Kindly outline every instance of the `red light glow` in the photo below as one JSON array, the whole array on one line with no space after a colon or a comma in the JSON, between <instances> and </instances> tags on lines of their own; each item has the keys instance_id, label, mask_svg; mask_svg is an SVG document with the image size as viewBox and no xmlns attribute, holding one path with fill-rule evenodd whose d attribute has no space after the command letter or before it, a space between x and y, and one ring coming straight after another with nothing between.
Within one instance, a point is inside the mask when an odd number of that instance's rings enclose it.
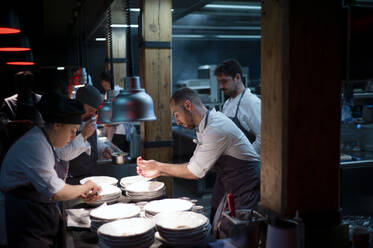
<instances>
[{"instance_id":1,"label":"red light glow","mask_svg":"<svg viewBox=\"0 0 373 248\"><path fill-rule=\"evenodd\" d=\"M23 62L19 61L21 62L6 62L7 65L33 65L36 63L32 62Z\"/></svg>"},{"instance_id":2,"label":"red light glow","mask_svg":"<svg viewBox=\"0 0 373 248\"><path fill-rule=\"evenodd\" d=\"M30 48L16 47L0 47L0 51L5 52L14 52L23 51L27 51L31 50Z\"/></svg>"},{"instance_id":3,"label":"red light glow","mask_svg":"<svg viewBox=\"0 0 373 248\"><path fill-rule=\"evenodd\" d=\"M20 29L10 28L0 27L0 34L13 34L20 33L21 30Z\"/></svg>"}]
</instances>

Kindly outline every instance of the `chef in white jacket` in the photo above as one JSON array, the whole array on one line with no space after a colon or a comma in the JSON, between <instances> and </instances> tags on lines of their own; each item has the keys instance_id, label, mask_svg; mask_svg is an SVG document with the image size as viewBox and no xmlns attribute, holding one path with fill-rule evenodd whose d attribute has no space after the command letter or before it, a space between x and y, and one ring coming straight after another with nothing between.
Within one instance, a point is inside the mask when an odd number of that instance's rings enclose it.
<instances>
[{"instance_id":1,"label":"chef in white jacket","mask_svg":"<svg viewBox=\"0 0 373 248\"><path fill-rule=\"evenodd\" d=\"M188 163L182 164L172 164L164 163L153 160L143 160L140 156L137 160L137 172L144 177L171 176L189 179L198 179L203 178L210 169L214 169L217 175L211 202L212 206L211 219L214 219L214 228L220 226L226 229L227 225L219 225L224 204L225 194L232 193L236 200L236 205L238 209L243 208L251 208L255 207L259 200L260 180L260 167L259 156L242 131L227 117L223 114L214 110L209 110L203 105L201 100L196 92L188 88L183 88L176 91L171 98L170 109L176 120L177 124L189 129L197 128L197 134L198 140L196 148L192 157ZM226 230L223 230L227 234Z\"/></svg>"},{"instance_id":2,"label":"chef in white jacket","mask_svg":"<svg viewBox=\"0 0 373 248\"><path fill-rule=\"evenodd\" d=\"M81 115L84 111L82 104L54 92L43 96L37 106L45 122L43 127L34 127L13 144L6 155L2 165L0 176L0 239L3 245L7 235L8 247L62 247L64 240L63 236L64 230L61 214L57 201L65 201L81 197L86 198L99 190L98 186L90 181L82 185L73 186L65 183L68 169L67 165L56 156L55 148L64 146L75 137L75 133L81 122Z\"/></svg>"},{"instance_id":3,"label":"chef in white jacket","mask_svg":"<svg viewBox=\"0 0 373 248\"><path fill-rule=\"evenodd\" d=\"M220 88L229 98L223 105L222 112L227 116L244 132L246 136L253 145L257 153L260 154L261 134L261 100L247 88L245 88L242 78L242 70L240 65L236 60L230 59L221 63L215 70L215 74Z\"/></svg>"}]
</instances>

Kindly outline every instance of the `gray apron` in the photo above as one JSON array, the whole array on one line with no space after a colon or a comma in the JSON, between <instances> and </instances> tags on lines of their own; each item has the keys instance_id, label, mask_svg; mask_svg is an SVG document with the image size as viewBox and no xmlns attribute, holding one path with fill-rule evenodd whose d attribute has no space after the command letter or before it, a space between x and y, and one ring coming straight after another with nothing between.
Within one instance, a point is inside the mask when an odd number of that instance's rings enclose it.
<instances>
[{"instance_id":1,"label":"gray apron","mask_svg":"<svg viewBox=\"0 0 373 248\"><path fill-rule=\"evenodd\" d=\"M241 209L254 208L259 201L260 185L260 161L247 161L235 158L231 156L223 155L218 159L213 168L217 175L214 187L211 201L212 209L217 209L216 214L215 212L213 227L218 228L218 224L224 232L227 228L224 223L220 223L222 211L226 210L225 197L226 193L232 193L235 199L235 205L237 209ZM209 111L208 110L205 120L205 129L208 124Z\"/></svg>"},{"instance_id":2,"label":"gray apron","mask_svg":"<svg viewBox=\"0 0 373 248\"><path fill-rule=\"evenodd\" d=\"M93 176L93 173L98 159L97 140L97 132L95 131L87 140L89 143L91 147L91 155L88 155L85 151L76 158L68 162L70 163L69 177L66 181L70 184L76 185L80 184L80 180L84 178L89 176Z\"/></svg>"},{"instance_id":3,"label":"gray apron","mask_svg":"<svg viewBox=\"0 0 373 248\"><path fill-rule=\"evenodd\" d=\"M243 97L246 91L246 88L241 95L239 101L237 105L237 110L236 108L235 116L233 117L229 117L236 125L236 126L240 128L242 132L243 132L250 142L250 143L254 143L256 139L256 135L255 134L252 130L246 130L241 124L237 116L238 114L240 104Z\"/></svg>"},{"instance_id":4,"label":"gray apron","mask_svg":"<svg viewBox=\"0 0 373 248\"><path fill-rule=\"evenodd\" d=\"M65 220L62 209L58 204L36 190L32 184L20 186L5 193L5 202L6 222L8 247L22 248L27 247L34 248L65 247ZM54 153L55 161L54 169L56 170L58 177L64 180L66 178L68 170L68 163L64 161L59 161L47 136L43 129L43 132L52 148Z\"/></svg>"}]
</instances>

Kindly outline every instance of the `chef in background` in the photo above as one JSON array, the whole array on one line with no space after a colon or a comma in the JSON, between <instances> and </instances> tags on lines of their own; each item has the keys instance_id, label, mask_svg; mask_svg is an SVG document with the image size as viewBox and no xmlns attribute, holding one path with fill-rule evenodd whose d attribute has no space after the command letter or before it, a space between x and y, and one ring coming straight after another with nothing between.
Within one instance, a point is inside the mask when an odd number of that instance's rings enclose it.
<instances>
[{"instance_id":1,"label":"chef in background","mask_svg":"<svg viewBox=\"0 0 373 248\"><path fill-rule=\"evenodd\" d=\"M214 169L217 175L211 202L212 206L210 219L214 219L214 226L217 227L221 219L221 213L225 206L225 193L232 193L236 200L236 204L237 208L252 208L256 206L259 200L260 185L259 181L260 177L259 173L260 169L259 156L252 145L241 130L227 117L223 114L214 110L208 110L203 104L200 98L196 92L188 88L183 88L176 91L173 95L170 102L170 109L176 120L177 124L189 129L197 128L197 135L198 139L196 148L192 157L188 163L180 164L172 164L164 163L153 160L144 160L139 156L137 160L137 172L142 176L150 178L161 176L171 176L189 179L198 179L203 178L210 169ZM220 230L225 232L227 235L227 230Z\"/></svg>"},{"instance_id":2,"label":"chef in background","mask_svg":"<svg viewBox=\"0 0 373 248\"><path fill-rule=\"evenodd\" d=\"M110 159L112 151L110 147L97 138L96 117L99 105L102 103L102 98L100 92L95 87L87 85L87 86L79 88L76 93L76 99L83 104L85 112L81 116L84 123L79 127L78 134L69 144L62 148L56 149L57 156L64 161L69 161L69 176L66 181L71 184L79 184L81 179L94 175L94 170L98 159Z\"/></svg>"},{"instance_id":3,"label":"chef in background","mask_svg":"<svg viewBox=\"0 0 373 248\"><path fill-rule=\"evenodd\" d=\"M230 96L223 105L222 112L232 120L244 133L249 140L253 145L257 153L260 154L261 134L261 100L254 94L250 92L250 89L246 88L243 82L242 69L237 60L230 59L223 62L215 68L215 73L220 89L225 93L223 94Z\"/></svg>"},{"instance_id":4,"label":"chef in background","mask_svg":"<svg viewBox=\"0 0 373 248\"><path fill-rule=\"evenodd\" d=\"M83 104L54 92L43 96L37 106L45 122L43 127L34 127L12 145L4 159L0 174L0 202L3 202L0 206L1 220L5 220L6 226L0 226L0 235L7 235L8 247L36 247L40 248L49 247L62 247L64 240L61 212L56 202L70 200L80 197L87 200L94 200L99 187L94 183L90 181L82 185L74 186L65 183L68 169L67 164L58 159L55 153L55 148L64 146L74 138L81 121L81 116L84 112Z\"/></svg>"}]
</instances>

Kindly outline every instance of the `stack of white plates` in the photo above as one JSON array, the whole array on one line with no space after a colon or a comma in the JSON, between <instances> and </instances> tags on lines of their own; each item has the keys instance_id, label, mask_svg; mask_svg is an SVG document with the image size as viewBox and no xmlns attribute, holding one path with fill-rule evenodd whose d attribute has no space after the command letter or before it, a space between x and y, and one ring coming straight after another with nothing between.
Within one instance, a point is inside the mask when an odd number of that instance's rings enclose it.
<instances>
[{"instance_id":1,"label":"stack of white plates","mask_svg":"<svg viewBox=\"0 0 373 248\"><path fill-rule=\"evenodd\" d=\"M140 201L145 201L159 198L165 194L165 185L163 182L153 181L141 181L143 182L139 182L131 184L126 187L126 195L129 199L129 200L137 202Z\"/></svg>"},{"instance_id":2,"label":"stack of white plates","mask_svg":"<svg viewBox=\"0 0 373 248\"><path fill-rule=\"evenodd\" d=\"M86 203L93 206L97 206L102 204L106 202L107 203L114 203L118 201L122 193L121 189L115 186L108 184L102 184L98 186L100 186L101 190L98 195L102 197L101 198L94 202L88 202Z\"/></svg>"},{"instance_id":3,"label":"stack of white plates","mask_svg":"<svg viewBox=\"0 0 373 248\"><path fill-rule=\"evenodd\" d=\"M124 191L128 185L135 183L142 182L151 180L151 178L146 178L139 175L135 176L133 176L125 177L121 178L120 183L120 184Z\"/></svg>"},{"instance_id":4,"label":"stack of white plates","mask_svg":"<svg viewBox=\"0 0 373 248\"><path fill-rule=\"evenodd\" d=\"M80 184L83 184L89 180L97 184L98 185L106 184L110 184L116 186L119 180L113 177L105 176L91 176L93 177L82 178L84 179L80 180Z\"/></svg>"},{"instance_id":5,"label":"stack of white plates","mask_svg":"<svg viewBox=\"0 0 373 248\"><path fill-rule=\"evenodd\" d=\"M109 247L113 248L126 247L149 247L153 244L155 231L153 221L143 218L132 218L128 219L118 220L111 222L107 223L103 225L99 228L97 232L99 240L99 247L104 248Z\"/></svg>"},{"instance_id":6,"label":"stack of white plates","mask_svg":"<svg viewBox=\"0 0 373 248\"><path fill-rule=\"evenodd\" d=\"M136 217L140 214L141 208L133 204L116 203L118 204L108 205L105 204L97 208L92 210L90 213L91 227L91 231L96 232L99 227L104 224L111 221L119 219L124 219L129 218Z\"/></svg>"},{"instance_id":7,"label":"stack of white plates","mask_svg":"<svg viewBox=\"0 0 373 248\"><path fill-rule=\"evenodd\" d=\"M159 213L167 212L183 211L187 211L192 209L193 205L190 201L181 199L163 199L161 200L151 201L144 206L145 214L146 217L152 217Z\"/></svg>"},{"instance_id":8,"label":"stack of white plates","mask_svg":"<svg viewBox=\"0 0 373 248\"><path fill-rule=\"evenodd\" d=\"M201 214L187 211L182 212L159 213L153 218L158 232L155 236L163 242L169 245L174 246L202 246L207 243L207 241L211 228L208 218Z\"/></svg>"}]
</instances>

